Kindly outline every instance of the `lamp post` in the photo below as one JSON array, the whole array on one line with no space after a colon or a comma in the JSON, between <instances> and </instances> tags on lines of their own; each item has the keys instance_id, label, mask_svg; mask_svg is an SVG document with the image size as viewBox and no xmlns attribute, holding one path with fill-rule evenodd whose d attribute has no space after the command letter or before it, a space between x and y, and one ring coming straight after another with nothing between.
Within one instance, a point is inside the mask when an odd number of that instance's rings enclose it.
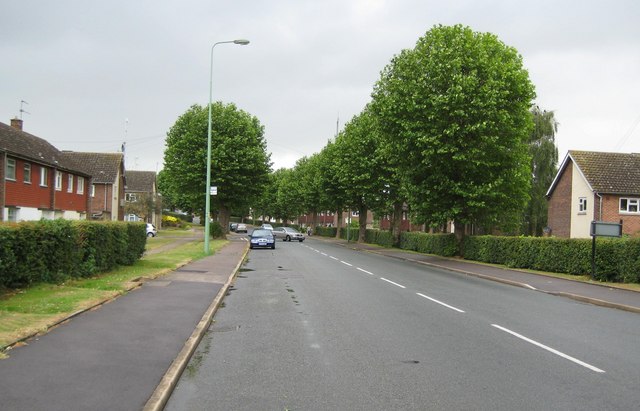
<instances>
[{"instance_id":1,"label":"lamp post","mask_svg":"<svg viewBox=\"0 0 640 411\"><path fill-rule=\"evenodd\" d=\"M213 65L213 52L216 45L230 43L242 45L247 45L250 41L243 39L238 39L236 40L217 42L212 45L210 56L210 75L209 94L208 117L207 153L206 189L205 194L206 201L205 206L205 222L204 245L204 253L208 255L210 252L209 248L210 226L210 199L211 175L211 171L212 127L212 87Z\"/></svg>"}]
</instances>

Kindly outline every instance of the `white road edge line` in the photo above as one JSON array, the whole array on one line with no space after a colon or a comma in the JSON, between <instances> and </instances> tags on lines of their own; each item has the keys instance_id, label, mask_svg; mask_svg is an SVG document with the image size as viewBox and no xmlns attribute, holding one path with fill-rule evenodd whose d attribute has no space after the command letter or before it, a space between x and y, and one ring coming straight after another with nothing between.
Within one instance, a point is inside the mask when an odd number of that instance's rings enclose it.
<instances>
[{"instance_id":1,"label":"white road edge line","mask_svg":"<svg viewBox=\"0 0 640 411\"><path fill-rule=\"evenodd\" d=\"M341 263L346 265L352 267L353 265L347 262L340 260Z\"/></svg>"},{"instance_id":2,"label":"white road edge line","mask_svg":"<svg viewBox=\"0 0 640 411\"><path fill-rule=\"evenodd\" d=\"M322 252L321 251L321 255L326 256L328 256L326 253Z\"/></svg>"},{"instance_id":3,"label":"white road edge line","mask_svg":"<svg viewBox=\"0 0 640 411\"><path fill-rule=\"evenodd\" d=\"M356 267L357 269L358 270L365 273L370 275L374 275L374 274L368 271L358 267Z\"/></svg>"},{"instance_id":4,"label":"white road edge line","mask_svg":"<svg viewBox=\"0 0 640 411\"><path fill-rule=\"evenodd\" d=\"M333 256L329 256L330 258L335 260L338 261L339 259Z\"/></svg>"},{"instance_id":5,"label":"white road edge line","mask_svg":"<svg viewBox=\"0 0 640 411\"><path fill-rule=\"evenodd\" d=\"M384 281L385 281L401 288L405 289L406 287L400 284L394 282L385 278L381 277L379 278Z\"/></svg>"},{"instance_id":6,"label":"white road edge line","mask_svg":"<svg viewBox=\"0 0 640 411\"><path fill-rule=\"evenodd\" d=\"M416 293L417 295L436 303L455 311L459 312L460 313L464 313L466 312L462 310L452 306L440 301L425 295L421 293Z\"/></svg>"},{"instance_id":7,"label":"white road edge line","mask_svg":"<svg viewBox=\"0 0 640 411\"><path fill-rule=\"evenodd\" d=\"M550 352L559 356L582 366L596 372L601 373L605 373L605 371L598 368L575 358L542 344L517 333L506 328L500 326L496 324L490 324L494 327L512 335L523 340L539 347Z\"/></svg>"}]
</instances>

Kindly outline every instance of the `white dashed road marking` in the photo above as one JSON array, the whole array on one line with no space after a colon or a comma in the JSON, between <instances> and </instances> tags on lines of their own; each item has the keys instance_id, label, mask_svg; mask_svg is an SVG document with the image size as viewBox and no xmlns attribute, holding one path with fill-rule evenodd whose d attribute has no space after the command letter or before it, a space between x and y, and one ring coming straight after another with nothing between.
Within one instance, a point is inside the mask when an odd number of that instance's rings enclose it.
<instances>
[{"instance_id":1,"label":"white dashed road marking","mask_svg":"<svg viewBox=\"0 0 640 411\"><path fill-rule=\"evenodd\" d=\"M385 281L401 288L405 289L406 287L400 284L394 282L385 278L381 277L379 278L384 281Z\"/></svg>"},{"instance_id":2,"label":"white dashed road marking","mask_svg":"<svg viewBox=\"0 0 640 411\"><path fill-rule=\"evenodd\" d=\"M438 300L434 299L430 297L420 293L415 293L418 295L424 298L436 303L453 310L462 313L466 312L462 310L447 304Z\"/></svg>"}]
</instances>

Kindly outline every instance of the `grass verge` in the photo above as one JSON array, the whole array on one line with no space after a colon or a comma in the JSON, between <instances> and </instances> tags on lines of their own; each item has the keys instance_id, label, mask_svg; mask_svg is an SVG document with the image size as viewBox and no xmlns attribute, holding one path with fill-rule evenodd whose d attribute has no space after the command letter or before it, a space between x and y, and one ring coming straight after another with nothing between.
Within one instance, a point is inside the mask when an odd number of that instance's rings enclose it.
<instances>
[{"instance_id":1,"label":"grass verge","mask_svg":"<svg viewBox=\"0 0 640 411\"><path fill-rule=\"evenodd\" d=\"M97 305L125 293L136 286L141 278L157 278L187 263L205 257L201 240L184 244L161 253L146 255L132 266L121 267L117 269L91 278L75 280L60 284L38 284L23 290L12 290L0 294L0 360L3 356L2 350L16 342L38 333L42 333L75 313ZM209 246L214 253L226 244L227 240L212 240Z\"/></svg>"}]
</instances>

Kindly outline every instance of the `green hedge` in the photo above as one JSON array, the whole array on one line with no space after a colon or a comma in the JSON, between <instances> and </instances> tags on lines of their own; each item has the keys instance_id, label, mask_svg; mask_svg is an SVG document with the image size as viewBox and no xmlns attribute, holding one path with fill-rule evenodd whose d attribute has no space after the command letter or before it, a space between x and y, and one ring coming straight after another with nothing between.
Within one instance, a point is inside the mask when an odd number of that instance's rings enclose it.
<instances>
[{"instance_id":1,"label":"green hedge","mask_svg":"<svg viewBox=\"0 0 640 411\"><path fill-rule=\"evenodd\" d=\"M454 234L432 234L421 232L402 232L400 236L400 248L424 253L440 255L449 257L458 254L458 248L455 236Z\"/></svg>"},{"instance_id":2,"label":"green hedge","mask_svg":"<svg viewBox=\"0 0 640 411\"><path fill-rule=\"evenodd\" d=\"M336 237L337 232L337 228L335 227L325 227L317 226L316 228L315 226L314 234L317 235L327 237Z\"/></svg>"},{"instance_id":3,"label":"green hedge","mask_svg":"<svg viewBox=\"0 0 640 411\"><path fill-rule=\"evenodd\" d=\"M71 278L87 277L99 272L106 271L120 265L131 265L143 255L146 243L145 223L70 221L61 219L0 225L0 286L14 288L40 282L59 283Z\"/></svg>"},{"instance_id":4,"label":"green hedge","mask_svg":"<svg viewBox=\"0 0 640 411\"><path fill-rule=\"evenodd\" d=\"M375 244L385 247L390 248L393 246L393 237L391 231L372 229L366 229L365 240L366 243Z\"/></svg>"},{"instance_id":5,"label":"green hedge","mask_svg":"<svg viewBox=\"0 0 640 411\"><path fill-rule=\"evenodd\" d=\"M542 271L580 275L591 274L591 255L592 239L573 239L526 237L471 236L464 239L463 255L465 259L505 265L509 267L532 269ZM640 239L598 239L596 243L596 275L595 279L603 281L638 283L640 279Z\"/></svg>"}]
</instances>

